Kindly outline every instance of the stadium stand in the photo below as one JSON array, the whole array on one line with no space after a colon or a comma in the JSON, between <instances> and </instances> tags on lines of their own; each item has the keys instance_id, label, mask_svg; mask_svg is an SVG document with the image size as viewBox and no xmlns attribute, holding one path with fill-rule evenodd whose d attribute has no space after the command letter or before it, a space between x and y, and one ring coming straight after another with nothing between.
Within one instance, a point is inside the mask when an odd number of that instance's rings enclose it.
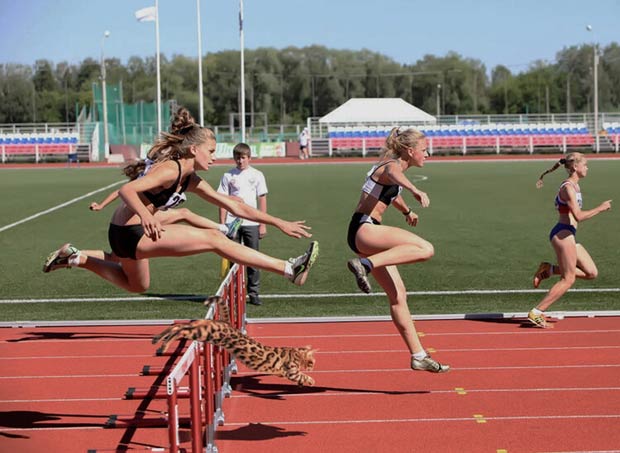
<instances>
[{"instance_id":1,"label":"stadium stand","mask_svg":"<svg viewBox=\"0 0 620 453\"><path fill-rule=\"evenodd\" d=\"M65 157L69 160L77 161L76 151L79 139L78 134L73 132L61 132L43 133L39 132L25 133L18 132L16 133L0 133L0 149L3 163L13 158L26 157L30 158L34 155L36 163L43 160L47 157L52 156L61 156Z\"/></svg>"},{"instance_id":2,"label":"stadium stand","mask_svg":"<svg viewBox=\"0 0 620 453\"><path fill-rule=\"evenodd\" d=\"M468 150L493 149L497 151L523 150L532 153L535 148L551 147L565 151L570 147L585 147L594 145L594 138L585 123L534 123L478 124L472 121L456 125L410 125L416 127L428 137L430 153L459 149L464 155ZM329 126L328 131L330 150L362 150L365 154L367 150L380 149L393 125L376 125L374 126ZM608 133L620 137L620 123L611 127Z\"/></svg>"}]
</instances>

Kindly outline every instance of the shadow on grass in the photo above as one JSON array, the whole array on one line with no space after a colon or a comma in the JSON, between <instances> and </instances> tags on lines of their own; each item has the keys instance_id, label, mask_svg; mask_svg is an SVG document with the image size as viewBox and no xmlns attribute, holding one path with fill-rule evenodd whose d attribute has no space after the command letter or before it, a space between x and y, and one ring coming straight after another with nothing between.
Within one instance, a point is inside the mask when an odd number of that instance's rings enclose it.
<instances>
[{"instance_id":1,"label":"shadow on grass","mask_svg":"<svg viewBox=\"0 0 620 453\"><path fill-rule=\"evenodd\" d=\"M376 390L356 388L349 388L318 386L308 387L301 387L294 384L280 383L261 383L260 376L272 376L268 374L239 377L232 377L230 383L234 391L251 395L260 398L280 400L284 399L288 395L307 395L318 394L328 392L338 392L358 394L358 393L392 395L403 395L428 394L431 392L426 390L414 391L402 391Z\"/></svg>"}]
</instances>

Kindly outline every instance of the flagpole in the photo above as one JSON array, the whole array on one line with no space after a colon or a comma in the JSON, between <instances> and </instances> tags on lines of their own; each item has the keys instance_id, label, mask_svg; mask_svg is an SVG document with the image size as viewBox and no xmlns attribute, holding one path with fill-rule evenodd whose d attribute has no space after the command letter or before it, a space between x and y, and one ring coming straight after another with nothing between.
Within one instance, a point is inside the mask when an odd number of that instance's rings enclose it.
<instances>
[{"instance_id":1,"label":"flagpole","mask_svg":"<svg viewBox=\"0 0 620 453\"><path fill-rule=\"evenodd\" d=\"M203 87L202 58L201 39L201 21L200 4L200 0L196 0L197 16L197 29L198 51L198 78L199 106L199 124L204 127L204 110Z\"/></svg>"},{"instance_id":2,"label":"flagpole","mask_svg":"<svg viewBox=\"0 0 620 453\"><path fill-rule=\"evenodd\" d=\"M160 66L160 51L159 28L159 21L158 0L155 0L156 16L155 22L156 34L156 62L157 84L157 117L158 135L162 130L161 105L161 89Z\"/></svg>"},{"instance_id":3,"label":"flagpole","mask_svg":"<svg viewBox=\"0 0 620 453\"><path fill-rule=\"evenodd\" d=\"M240 56L241 58L240 65L240 111L241 141L245 143L245 82L244 59L244 43L243 20L243 0L240 0L239 5L239 16L240 38Z\"/></svg>"}]
</instances>

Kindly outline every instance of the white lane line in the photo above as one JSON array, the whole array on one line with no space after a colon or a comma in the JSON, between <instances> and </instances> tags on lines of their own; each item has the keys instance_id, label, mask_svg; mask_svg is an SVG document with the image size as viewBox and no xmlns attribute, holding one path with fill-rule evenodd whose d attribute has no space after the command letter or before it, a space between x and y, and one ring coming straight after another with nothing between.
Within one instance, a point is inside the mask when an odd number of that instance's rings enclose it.
<instances>
[{"instance_id":1,"label":"white lane line","mask_svg":"<svg viewBox=\"0 0 620 453\"><path fill-rule=\"evenodd\" d=\"M4 357L0 357L0 361L3 360L54 360L77 359L83 360L86 359L91 359L112 358L116 359L121 358L154 358L153 354L148 355L146 354L140 355L78 355L56 356L20 356Z\"/></svg>"},{"instance_id":2,"label":"white lane line","mask_svg":"<svg viewBox=\"0 0 620 453\"><path fill-rule=\"evenodd\" d=\"M582 364L578 365L542 365L538 366L534 365L514 366L464 367L454 366L450 369L456 372L465 371L482 371L525 370L540 370L563 369L578 369L607 368L620 368L620 364ZM410 368L389 368L385 369L343 369L321 370L314 370L308 373L315 374L331 374L348 373L352 374L381 373L412 373ZM236 374L236 376L249 376L256 375L257 371L244 371Z\"/></svg>"},{"instance_id":3,"label":"white lane line","mask_svg":"<svg viewBox=\"0 0 620 453\"><path fill-rule=\"evenodd\" d=\"M403 423L426 422L471 422L477 419L473 417L442 417L438 418L418 418L396 419L340 420L318 420L296 421L260 421L265 425L300 425L363 424L380 424ZM530 416L509 416L483 417L488 421L540 420L591 419L620 419L620 414L604 414L578 415L544 415L538 416L534 415ZM226 426L245 426L250 422L230 422L226 421Z\"/></svg>"},{"instance_id":4,"label":"white lane line","mask_svg":"<svg viewBox=\"0 0 620 453\"><path fill-rule=\"evenodd\" d=\"M42 431L55 431L78 430L80 431L85 430L102 430L106 428L103 422L101 426L82 426L60 427L50 427L48 428L43 426L35 428L7 428L3 427L2 430L4 432L19 432ZM74 422L79 425L80 422Z\"/></svg>"},{"instance_id":5,"label":"white lane line","mask_svg":"<svg viewBox=\"0 0 620 453\"><path fill-rule=\"evenodd\" d=\"M126 399L119 397L112 397L108 398L69 398L47 399L39 399L17 400L0 400L0 403L39 403L58 402L62 403L71 402L76 402L111 401L127 401Z\"/></svg>"},{"instance_id":6,"label":"white lane line","mask_svg":"<svg viewBox=\"0 0 620 453\"><path fill-rule=\"evenodd\" d=\"M30 376L0 376L0 380L27 379L73 379L96 378L109 378L126 377L130 377L137 378L142 376L137 373L132 373L130 374L107 374L85 375L64 375Z\"/></svg>"},{"instance_id":7,"label":"white lane line","mask_svg":"<svg viewBox=\"0 0 620 453\"><path fill-rule=\"evenodd\" d=\"M393 395L401 397L410 393L418 398L420 393L431 394L455 394L455 390L421 390L401 391L396 390L376 391L361 391L319 392L308 391L307 393L291 393L287 392L277 393L268 393L240 394L243 390L233 389L233 393L230 398L255 398L258 396L269 398L278 396L287 398L304 397L332 397L349 396L374 395L384 397ZM596 387L594 388L535 388L529 389L525 388L521 389L466 389L467 393L498 393L519 392L523 393L530 392L580 392L611 391L620 391L620 387Z\"/></svg>"},{"instance_id":8,"label":"white lane line","mask_svg":"<svg viewBox=\"0 0 620 453\"><path fill-rule=\"evenodd\" d=\"M42 211L13 223L0 227L0 232L4 231L21 224L37 218L65 207L89 197L95 194L109 189L115 186L124 182L126 182L122 180L88 193L43 211Z\"/></svg>"},{"instance_id":9,"label":"white lane line","mask_svg":"<svg viewBox=\"0 0 620 453\"><path fill-rule=\"evenodd\" d=\"M467 349L452 349L440 348L441 353L450 352L468 353L489 352L523 351L527 352L538 351L593 350L599 350L620 349L620 346L577 346L573 347L535 347L513 348L489 348ZM0 357L0 361L25 360L59 360L74 359L83 360L108 358L119 359L147 358L150 359L154 358L153 354L138 354L134 355L91 355L41 356L22 356ZM403 354L403 349L369 350L352 350L330 351L321 349L314 355L337 355L341 356L347 354Z\"/></svg>"},{"instance_id":10,"label":"white lane line","mask_svg":"<svg viewBox=\"0 0 620 453\"><path fill-rule=\"evenodd\" d=\"M530 329L532 332L454 332L432 333L425 333L425 337L458 336L499 335L558 335L562 334L577 335L584 334L619 333L620 329L581 330L561 331L555 331L536 329ZM387 333L385 334L375 334L311 335L285 335L275 336L253 335L254 338L263 340L284 339L300 339L307 341L310 339L323 339L364 338L380 338L401 337L396 333ZM150 341L149 337L142 338L120 339L96 339L80 338L79 336L71 339L39 340L35 338L36 344L63 343L74 343L78 341L81 343L103 343L126 342L142 342L146 343ZM0 340L0 346L9 346L13 347L18 345L33 344L32 342L27 340L21 341ZM557 349L567 349L561 347ZM616 346L609 346L612 348Z\"/></svg>"},{"instance_id":11,"label":"white lane line","mask_svg":"<svg viewBox=\"0 0 620 453\"><path fill-rule=\"evenodd\" d=\"M204 300L208 295L196 295L192 296L169 296L165 297L145 296L88 297L27 298L0 299L0 304L41 303L60 303L93 302L136 301L171 300ZM405 294L412 296L486 295L505 294L524 294L545 293L549 290L539 289L505 289L495 290L474 289L470 290L449 290L427 291L409 291ZM366 294L358 293L313 293L301 294L297 293L285 294L270 294L260 295L265 299L313 299L359 297L383 297L386 293L380 292ZM620 288L614 288L577 288L568 290L572 293L620 293Z\"/></svg>"},{"instance_id":12,"label":"white lane line","mask_svg":"<svg viewBox=\"0 0 620 453\"><path fill-rule=\"evenodd\" d=\"M572 335L579 334L606 333L619 333L620 329L579 330L563 331L556 331L533 328L526 332L518 332L514 331L506 332L434 332L425 332L424 337L457 336L499 335L557 335L568 334ZM256 335L252 335L258 339L301 339L305 340L314 339L368 338L385 337L399 337L399 334L350 334L318 335L282 335L278 336Z\"/></svg>"}]
</instances>

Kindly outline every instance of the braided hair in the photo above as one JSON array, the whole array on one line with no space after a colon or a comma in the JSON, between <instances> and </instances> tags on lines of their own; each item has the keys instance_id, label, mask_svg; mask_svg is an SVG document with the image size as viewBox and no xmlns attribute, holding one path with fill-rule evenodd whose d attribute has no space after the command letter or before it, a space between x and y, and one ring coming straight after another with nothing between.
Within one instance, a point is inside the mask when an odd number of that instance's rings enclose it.
<instances>
[{"instance_id":1,"label":"braided hair","mask_svg":"<svg viewBox=\"0 0 620 453\"><path fill-rule=\"evenodd\" d=\"M189 157L191 156L190 149L191 145L199 145L209 140L215 140L215 134L209 129L200 126L185 107L180 107L173 117L170 128L170 132L162 132L152 147L147 154L147 158L152 164L162 162L168 160L176 160ZM144 160L140 160L128 165L123 169L123 173L132 180L137 178L145 169L148 163Z\"/></svg>"},{"instance_id":2,"label":"braided hair","mask_svg":"<svg viewBox=\"0 0 620 453\"><path fill-rule=\"evenodd\" d=\"M563 165L568 172L572 174L574 170L574 166L583 159L583 154L577 152L573 152L568 154L564 157L560 159L549 169L543 172L539 177L536 183L536 187L539 188L543 187L543 179L545 175L554 171L562 165Z\"/></svg>"}]
</instances>

